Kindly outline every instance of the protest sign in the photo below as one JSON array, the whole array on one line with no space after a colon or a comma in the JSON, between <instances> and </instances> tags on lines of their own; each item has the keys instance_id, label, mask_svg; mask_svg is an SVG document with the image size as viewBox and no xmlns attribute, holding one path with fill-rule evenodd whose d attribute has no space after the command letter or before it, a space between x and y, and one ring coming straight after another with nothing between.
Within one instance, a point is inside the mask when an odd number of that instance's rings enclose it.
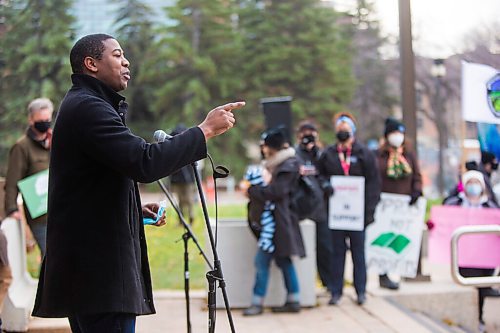
<instances>
[{"instance_id":1,"label":"protest sign","mask_svg":"<svg viewBox=\"0 0 500 333\"><path fill-rule=\"evenodd\" d=\"M33 219L43 215L47 213L48 187L48 169L43 171L42 171L25 178L18 182L18 187L23 197L24 202L30 214Z\"/></svg>"},{"instance_id":2,"label":"protest sign","mask_svg":"<svg viewBox=\"0 0 500 333\"><path fill-rule=\"evenodd\" d=\"M365 189L365 181L364 177L354 176L332 176L330 180L333 188L334 188L334 193L329 200L329 228L336 230L343 230L360 231L364 229L364 211Z\"/></svg>"},{"instance_id":3,"label":"protest sign","mask_svg":"<svg viewBox=\"0 0 500 333\"><path fill-rule=\"evenodd\" d=\"M486 208L482 209L474 208L468 208L456 206L434 206L431 210L431 219L434 225L433 229L429 231L429 261L434 263L451 264L451 238L454 231L461 226L470 225L477 225L500 224L500 209L494 209ZM493 234L467 234L460 237L458 244L458 263L460 267L483 268L495 268L500 266L500 236Z\"/></svg>"},{"instance_id":4,"label":"protest sign","mask_svg":"<svg viewBox=\"0 0 500 333\"><path fill-rule=\"evenodd\" d=\"M382 193L380 201L376 209L375 216L375 222L367 227L366 232L365 251L367 266L375 270L380 274L391 272L396 273L404 277L415 277L417 270L418 260L420 253L421 242L426 206L426 200L422 197L413 205L409 206L410 196L397 194Z\"/></svg>"}]
</instances>

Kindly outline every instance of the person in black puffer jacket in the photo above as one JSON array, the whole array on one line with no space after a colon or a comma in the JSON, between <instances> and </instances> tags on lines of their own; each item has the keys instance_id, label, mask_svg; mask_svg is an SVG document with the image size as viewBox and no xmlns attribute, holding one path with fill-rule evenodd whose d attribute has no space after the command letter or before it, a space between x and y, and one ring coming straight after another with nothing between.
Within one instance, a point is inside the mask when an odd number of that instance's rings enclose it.
<instances>
[{"instance_id":1,"label":"person in black puffer jacket","mask_svg":"<svg viewBox=\"0 0 500 333\"><path fill-rule=\"evenodd\" d=\"M295 147L297 157L301 163L300 170L301 175L309 178L314 186L314 190L318 193L316 197L320 198L313 212L306 217L316 222L316 259L318 274L323 286L331 290L333 281L332 274L332 254L333 252L331 238L327 220L327 209L325 200L321 200L322 196L330 197L328 192L331 188L328 183L327 194L321 186L323 184L317 168L317 163L322 151L319 144L317 127L310 122L304 122L299 125L297 132L297 139L298 143Z\"/></svg>"}]
</instances>

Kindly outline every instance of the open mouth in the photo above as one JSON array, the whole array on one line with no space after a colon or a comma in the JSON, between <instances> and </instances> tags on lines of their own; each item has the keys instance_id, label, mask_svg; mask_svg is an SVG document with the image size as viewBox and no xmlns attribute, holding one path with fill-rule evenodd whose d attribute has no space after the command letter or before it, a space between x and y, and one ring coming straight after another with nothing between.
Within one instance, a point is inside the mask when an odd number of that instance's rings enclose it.
<instances>
[{"instance_id":1,"label":"open mouth","mask_svg":"<svg viewBox=\"0 0 500 333\"><path fill-rule=\"evenodd\" d=\"M131 78L130 72L126 72L128 73L123 73L123 77L127 80L130 80Z\"/></svg>"}]
</instances>

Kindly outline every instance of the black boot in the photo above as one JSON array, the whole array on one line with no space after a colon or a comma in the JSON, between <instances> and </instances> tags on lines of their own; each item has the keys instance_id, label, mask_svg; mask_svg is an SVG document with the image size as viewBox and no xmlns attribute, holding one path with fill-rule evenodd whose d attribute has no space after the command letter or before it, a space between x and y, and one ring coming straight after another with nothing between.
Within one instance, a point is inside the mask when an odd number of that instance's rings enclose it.
<instances>
[{"instance_id":1,"label":"black boot","mask_svg":"<svg viewBox=\"0 0 500 333\"><path fill-rule=\"evenodd\" d=\"M338 305L339 301L340 303L341 295L339 294L332 294L331 299L330 299L328 304L331 305Z\"/></svg>"},{"instance_id":2,"label":"black boot","mask_svg":"<svg viewBox=\"0 0 500 333\"><path fill-rule=\"evenodd\" d=\"M482 290L483 295L486 297L500 297L500 291L491 287L487 287Z\"/></svg>"},{"instance_id":3,"label":"black boot","mask_svg":"<svg viewBox=\"0 0 500 333\"><path fill-rule=\"evenodd\" d=\"M277 313L295 313L300 312L301 308L300 307L300 303L298 302L289 302L287 301L283 306L279 307L274 307L272 308L272 312Z\"/></svg>"},{"instance_id":4,"label":"black boot","mask_svg":"<svg viewBox=\"0 0 500 333\"><path fill-rule=\"evenodd\" d=\"M361 293L357 295L357 304L361 306L362 305L366 302L366 297L365 293Z\"/></svg>"},{"instance_id":5,"label":"black boot","mask_svg":"<svg viewBox=\"0 0 500 333\"><path fill-rule=\"evenodd\" d=\"M384 275L379 275L379 283L381 288L387 288L385 289L395 290L399 289L399 285L398 283L393 281L389 278L387 274L382 274Z\"/></svg>"}]
</instances>

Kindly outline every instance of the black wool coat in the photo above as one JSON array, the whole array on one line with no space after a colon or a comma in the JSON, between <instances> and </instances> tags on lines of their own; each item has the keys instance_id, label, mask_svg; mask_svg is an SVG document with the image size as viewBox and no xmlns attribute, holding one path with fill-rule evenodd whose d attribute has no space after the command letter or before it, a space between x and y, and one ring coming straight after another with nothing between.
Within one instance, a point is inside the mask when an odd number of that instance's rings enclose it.
<instances>
[{"instance_id":1,"label":"black wool coat","mask_svg":"<svg viewBox=\"0 0 500 333\"><path fill-rule=\"evenodd\" d=\"M365 146L355 140L352 147L351 158L351 163L349 171L349 176L361 176L365 178L365 226L373 222L375 209L380 199L381 187L381 181L375 154ZM321 175L326 179L334 175L343 176L344 174L338 154L337 149L337 145L332 145L327 147L318 160L318 168Z\"/></svg>"},{"instance_id":2,"label":"black wool coat","mask_svg":"<svg viewBox=\"0 0 500 333\"><path fill-rule=\"evenodd\" d=\"M276 225L273 241L275 246L275 250L274 255L278 257L288 257L294 255L301 257L305 257L305 250L299 225L298 215L291 210L291 195L297 183L299 175L299 163L296 157L291 157L276 167L272 174L272 181L266 186L252 186L248 189L248 193L250 201L249 208L249 219L255 223L260 223L260 219L265 201L270 200L276 206L273 213Z\"/></svg>"},{"instance_id":3,"label":"black wool coat","mask_svg":"<svg viewBox=\"0 0 500 333\"><path fill-rule=\"evenodd\" d=\"M81 74L72 75L73 85L63 100L55 122L49 171L47 250L42 265L33 315L41 317L64 317L73 315L116 312L140 315L154 313L150 272L137 182L151 182L167 176L185 165L206 157L206 142L201 129L194 127L166 142L151 144L133 134L125 124L126 104L123 97L95 78Z\"/></svg>"}]
</instances>

